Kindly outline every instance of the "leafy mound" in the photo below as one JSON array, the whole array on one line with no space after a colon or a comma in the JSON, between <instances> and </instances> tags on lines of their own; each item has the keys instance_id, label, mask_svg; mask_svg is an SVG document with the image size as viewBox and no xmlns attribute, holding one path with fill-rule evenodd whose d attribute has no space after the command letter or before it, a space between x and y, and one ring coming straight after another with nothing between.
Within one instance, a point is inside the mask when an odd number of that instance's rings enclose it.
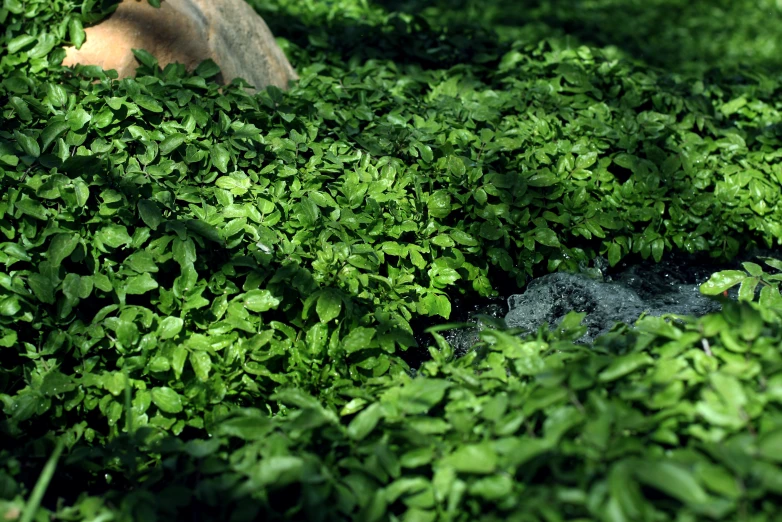
<instances>
[{"instance_id":1,"label":"leafy mound","mask_svg":"<svg viewBox=\"0 0 782 522\"><path fill-rule=\"evenodd\" d=\"M0 259L6 267L0 278L0 397L7 417L0 426L0 497L14 520L58 439L67 451L54 474L46 507L66 519L253 519L468 520L476 517L556 520L595 516L612 520L771 515L782 477L773 448L779 442L779 324L776 299L675 325L649 319L636 334L618 331L587 349L567 342L579 328L576 314L558 331L523 340L491 330L471 355L455 360L441 337L415 379L406 360L417 349L412 327L437 317L448 319L454 297L490 296L546 271L573 270L601 254L613 264L632 256L659 259L674 248L731 258L743 247L782 239L779 200L779 81L758 70L713 74L698 80L663 73L596 47L571 48L562 39L505 43L483 28L449 29L358 2L275 2L252 2L270 21L276 19L301 79L288 93L272 88L250 97L238 81L224 89L211 80L219 70L207 61L191 75L178 65L159 69L153 56L138 50L139 76L118 81L96 67L61 68L63 41L82 42L84 26L109 12L114 1L56 2L6 0L1 10L0 99L4 123L0 132ZM68 483L79 483L85 492L68 498Z\"/></svg>"}]
</instances>

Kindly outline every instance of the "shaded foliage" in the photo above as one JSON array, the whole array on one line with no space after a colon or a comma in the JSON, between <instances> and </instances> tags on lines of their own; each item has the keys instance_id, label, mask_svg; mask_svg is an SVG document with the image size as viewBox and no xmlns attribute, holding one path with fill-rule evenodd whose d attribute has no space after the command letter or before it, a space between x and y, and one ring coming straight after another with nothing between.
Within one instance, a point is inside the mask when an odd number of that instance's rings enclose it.
<instances>
[{"instance_id":1,"label":"shaded foliage","mask_svg":"<svg viewBox=\"0 0 782 522\"><path fill-rule=\"evenodd\" d=\"M468 19L449 23L450 10L389 13L375 2L251 1L271 24L302 77L287 93L273 87L251 97L238 81L221 89L216 65L206 61L191 74L175 64L160 70L154 57L139 49L139 76L119 81L97 67L62 68L62 43L83 40L83 26L104 16L115 2L5 1L0 15L6 29L0 45L0 186L0 290L1 402L0 496L5 519L16 519L58 440L66 447L43 505L64 519L329 520L420 520L634 518L772 516L782 474L774 448L779 439L779 294L773 276L721 274L706 289L714 293L735 284L766 286L759 303L727 303L725 312L701 319L647 320L634 332L621 325L591 348L570 343L584 333L579 314L523 340L499 330L487 331L471 353L459 360L438 334L432 347L415 346L424 322L450 319L453 299L495 296L544 272L576 269L603 254L611 265L679 250L724 258L759 243L770 248L782 238L782 210L779 205L779 79L761 70L716 70L696 79L664 73L609 49L572 45L569 37L505 39ZM406 361L427 359L415 373Z\"/></svg>"}]
</instances>

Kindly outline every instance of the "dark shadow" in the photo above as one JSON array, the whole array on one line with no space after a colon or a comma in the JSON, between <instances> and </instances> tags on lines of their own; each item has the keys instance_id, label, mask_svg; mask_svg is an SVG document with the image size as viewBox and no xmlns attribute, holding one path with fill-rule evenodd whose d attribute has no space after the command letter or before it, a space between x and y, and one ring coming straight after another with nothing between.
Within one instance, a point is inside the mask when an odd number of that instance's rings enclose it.
<instances>
[{"instance_id":1,"label":"dark shadow","mask_svg":"<svg viewBox=\"0 0 782 522\"><path fill-rule=\"evenodd\" d=\"M772 2L755 2L750 9L746 3L727 0L659 0L648 2L621 0L397 0L373 0L376 4L391 12L413 13L437 21L438 25L471 23L493 28L505 39L529 40L550 37L569 37L574 45L585 44L592 46L617 48L623 55L672 72L699 73L715 67L742 67L776 69L782 64L782 47L779 42L777 27L782 26L782 10Z\"/></svg>"},{"instance_id":2,"label":"dark shadow","mask_svg":"<svg viewBox=\"0 0 782 522\"><path fill-rule=\"evenodd\" d=\"M307 48L310 54L306 56L288 56L295 68L300 69L313 59L328 63L374 60L390 60L403 67L410 65L426 69L446 69L459 64L489 64L498 62L505 50L510 48L509 43L500 42L494 31L469 23L456 23L446 28L434 26L427 18L415 15L411 17L403 13L390 13L388 21L382 28L369 21L337 16L332 19L315 18L306 20L291 13L268 9L266 5L256 5L253 1L249 2L263 18L275 36L284 38L302 49Z\"/></svg>"}]
</instances>

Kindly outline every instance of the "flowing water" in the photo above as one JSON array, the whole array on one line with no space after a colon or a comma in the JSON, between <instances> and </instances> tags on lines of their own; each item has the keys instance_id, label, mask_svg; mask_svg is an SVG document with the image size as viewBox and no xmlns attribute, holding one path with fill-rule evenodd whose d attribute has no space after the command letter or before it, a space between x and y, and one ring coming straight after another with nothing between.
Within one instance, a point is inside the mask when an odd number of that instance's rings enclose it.
<instances>
[{"instance_id":1,"label":"flowing water","mask_svg":"<svg viewBox=\"0 0 782 522\"><path fill-rule=\"evenodd\" d=\"M545 323L555 327L570 310L587 313L582 323L588 330L576 343L591 343L600 335L607 332L619 321L632 326L642 313L655 316L670 314L700 316L721 310L720 302L699 293L699 286L716 271L741 268L742 261L753 261L768 269L759 258L765 256L780 258L780 251L756 250L728 262L717 263L708 258L683 254L670 255L660 263L649 260L634 264L622 263L610 268L604 258L597 258L591 267L583 267L580 273L553 273L531 280L522 293L507 296L507 300L489 300L461 305L454 320L468 322L471 326L447 331L442 333L459 355L463 355L474 345L483 326L479 316L488 316L492 322L503 322L506 326L532 333ZM728 292L728 297L736 299L737 287Z\"/></svg>"}]
</instances>

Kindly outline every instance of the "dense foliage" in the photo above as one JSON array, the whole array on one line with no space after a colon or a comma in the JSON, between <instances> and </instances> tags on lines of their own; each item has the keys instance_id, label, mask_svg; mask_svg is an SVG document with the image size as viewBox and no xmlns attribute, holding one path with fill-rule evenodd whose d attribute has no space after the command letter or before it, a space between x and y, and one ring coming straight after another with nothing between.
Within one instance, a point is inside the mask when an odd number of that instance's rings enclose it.
<instances>
[{"instance_id":1,"label":"dense foliage","mask_svg":"<svg viewBox=\"0 0 782 522\"><path fill-rule=\"evenodd\" d=\"M471 353L458 359L434 327L431 347L416 345L419 327L450 319L453 300L502 295L546 271L575 270L602 254L611 262L663 256L675 250L726 258L755 245L771 247L782 240L780 82L762 60L745 67L732 60L703 72L694 63L665 72L657 62L566 24L542 39L540 23L552 23L549 10L529 11L534 24L497 34L484 24L444 5L419 12L411 2L250 0L274 30L302 78L287 92L272 88L250 96L239 81L220 89L215 63L203 62L192 74L175 65L160 69L154 57L139 49L139 76L119 81L97 67L62 68L63 44L84 42L83 27L110 13L114 0L5 0L0 9L0 184L0 362L0 511L7 520L289 520L695 520L773 520L782 494L782 307L777 276L756 264L714 275L701 290L716 295L740 283L739 304L725 299L725 311L702 318L645 318L633 330L621 324L591 347L572 344L583 333L575 313L554 329L527 334L489 328ZM605 6L622 10L625 2L593 2L567 16L584 16L586 29L606 26ZM718 29L721 20L705 2L653 2L646 14L671 3ZM778 3L735 2L755 19L782 16ZM733 56L765 56L754 40L736 33ZM418 369L408 364L423 354L430 358Z\"/></svg>"}]
</instances>

